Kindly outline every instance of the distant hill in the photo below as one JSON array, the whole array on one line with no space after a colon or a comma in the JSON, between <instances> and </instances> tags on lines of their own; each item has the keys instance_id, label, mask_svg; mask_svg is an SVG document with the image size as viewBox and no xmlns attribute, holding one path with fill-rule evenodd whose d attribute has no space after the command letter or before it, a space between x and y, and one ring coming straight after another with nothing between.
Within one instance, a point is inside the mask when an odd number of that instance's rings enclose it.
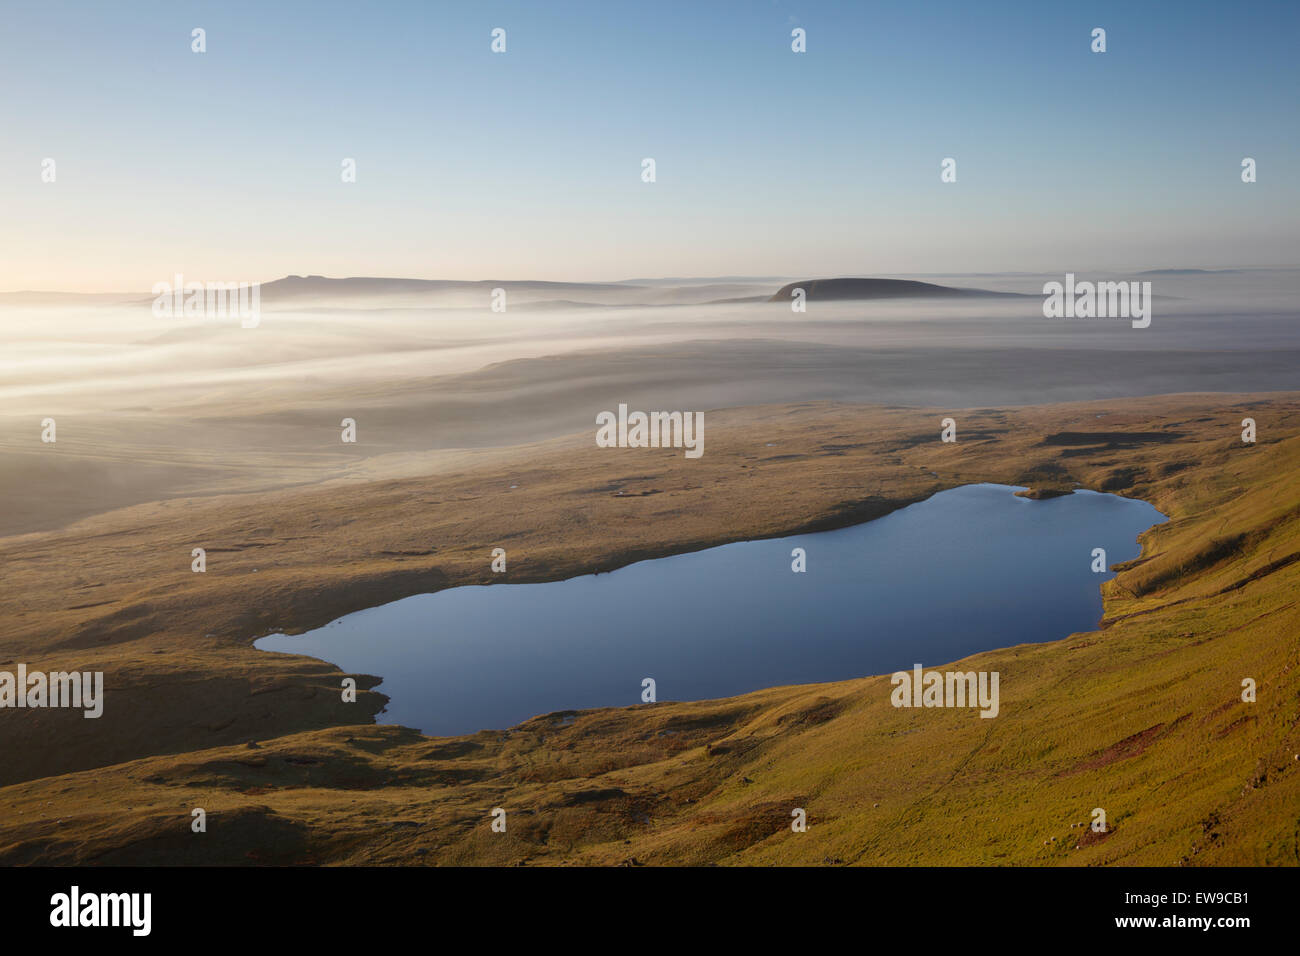
<instances>
[{"instance_id":1,"label":"distant hill","mask_svg":"<svg viewBox=\"0 0 1300 956\"><path fill-rule=\"evenodd\" d=\"M291 275L259 284L262 305L280 304L301 310L317 307L364 308L464 307L468 303L485 301L496 287L506 290L512 307L528 307L542 310L585 307L702 305L789 301L795 288L805 288L809 300L864 300L910 298L970 298L1007 297L1024 298L1021 294L945 286L918 280L856 277L808 280L788 283L771 296L766 291L768 280L731 277L681 280L655 279L608 282L576 282L529 280L451 280L381 277L354 277L334 278L318 275ZM0 293L0 305L33 305L148 304L154 300L152 293L86 294L32 291Z\"/></svg>"},{"instance_id":2,"label":"distant hill","mask_svg":"<svg viewBox=\"0 0 1300 956\"><path fill-rule=\"evenodd\" d=\"M777 291L768 301L791 301L795 289L803 288L809 301L864 300L911 298L960 298L1003 297L1024 298L1021 294L951 287L913 280L877 278L836 278L810 280L789 283Z\"/></svg>"}]
</instances>

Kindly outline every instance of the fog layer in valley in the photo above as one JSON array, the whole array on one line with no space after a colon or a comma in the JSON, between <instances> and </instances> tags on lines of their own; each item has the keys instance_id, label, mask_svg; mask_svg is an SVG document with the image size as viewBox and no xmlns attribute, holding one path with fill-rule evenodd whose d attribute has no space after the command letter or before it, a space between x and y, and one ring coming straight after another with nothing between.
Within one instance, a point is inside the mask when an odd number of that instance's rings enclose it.
<instances>
[{"instance_id":1,"label":"fog layer in valley","mask_svg":"<svg viewBox=\"0 0 1300 956\"><path fill-rule=\"evenodd\" d=\"M29 294L0 296L0 487L7 501L0 534L37 530L110 508L175 496L244 491L302 482L402 474L456 466L467 450L525 443L594 429L596 412L625 403L634 409L706 411L741 405L830 400L950 409L1199 391L1260 391L1300 389L1299 270L1234 270L1229 272L1078 277L1150 281L1154 298L1150 328L1136 330L1124 319L1045 319L1041 286L1064 276L989 275L915 277L946 286L1021 293L1028 297L809 302L804 314L766 298L797 277L647 280L600 284L507 282L435 283L352 280L346 285L302 278L264 285L259 325L242 329L237 318L158 318L148 295L87 297ZM357 420L357 445L340 442L340 421ZM57 444L41 444L41 420L57 420ZM506 289L506 312L490 309L493 288Z\"/></svg>"}]
</instances>

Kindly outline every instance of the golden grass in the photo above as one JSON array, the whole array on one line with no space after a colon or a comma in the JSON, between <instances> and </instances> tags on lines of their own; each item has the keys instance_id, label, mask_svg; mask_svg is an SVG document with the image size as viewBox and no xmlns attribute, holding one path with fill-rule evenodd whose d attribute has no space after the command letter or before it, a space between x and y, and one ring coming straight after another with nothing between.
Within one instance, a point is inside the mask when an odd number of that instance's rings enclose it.
<instances>
[{"instance_id":1,"label":"golden grass","mask_svg":"<svg viewBox=\"0 0 1300 956\"><path fill-rule=\"evenodd\" d=\"M0 793L0 863L303 863L1156 864L1296 864L1300 809L1300 639L1300 400L1295 396L1186 396L960 412L816 404L711 412L706 456L689 462L679 452L594 449L589 434L486 455L463 470L435 476L157 503L98 516L59 531L0 539L5 629L0 661L106 671L107 703L99 722L58 711L8 711ZM973 655L962 667L1001 672L1001 716L985 721L974 711L892 709L887 677L767 690L728 700L650 705L537 718L509 731L433 740L403 728L370 725L381 697L342 704L337 669L318 661L252 650L254 635L319 626L344 613L436 588L488 581L491 548L509 548L511 581L554 579L730 541L838 526L877 516L943 489L975 481L1002 481L1054 492L1078 484L1147 499L1172 519L1144 534L1142 554L1105 587L1106 618L1100 631ZM1111 829L1103 836L1078 825L1105 807ZM959 420L958 444L938 442L940 417ZM1241 418L1258 419L1259 444L1240 443ZM208 573L190 573L190 548L208 548ZM207 809L208 833L190 833L190 808ZM490 832L489 811L507 808L508 833ZM790 832L792 808L808 810L808 832ZM1242 678L1257 680L1258 703L1240 702Z\"/></svg>"}]
</instances>

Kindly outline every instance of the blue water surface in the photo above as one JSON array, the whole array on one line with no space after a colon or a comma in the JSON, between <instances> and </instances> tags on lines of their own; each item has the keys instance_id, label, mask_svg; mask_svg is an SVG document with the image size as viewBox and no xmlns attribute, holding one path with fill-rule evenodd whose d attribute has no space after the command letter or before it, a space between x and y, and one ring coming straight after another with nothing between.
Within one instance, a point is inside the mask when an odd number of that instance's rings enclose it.
<instances>
[{"instance_id":1,"label":"blue water surface","mask_svg":"<svg viewBox=\"0 0 1300 956\"><path fill-rule=\"evenodd\" d=\"M643 561L615 571L549 583L509 584L508 571L497 584L451 588L356 612L303 635L272 634L255 642L260 649L310 655L352 672L382 675L380 690L391 698L382 720L442 736L510 726L530 717L559 710L639 704L643 678L654 678L658 700L711 699L778 685L838 680L954 661L971 653L1028 642L1052 641L1095 626L1103 613L1099 585L1114 575L1091 572L1093 548L1104 548L1109 565L1138 556L1136 536L1166 518L1146 502L1087 491L1040 501L1016 497L1010 486L978 484L945 491L879 519L834 531L730 544L694 553ZM793 548L806 551L806 573L792 572Z\"/></svg>"}]
</instances>

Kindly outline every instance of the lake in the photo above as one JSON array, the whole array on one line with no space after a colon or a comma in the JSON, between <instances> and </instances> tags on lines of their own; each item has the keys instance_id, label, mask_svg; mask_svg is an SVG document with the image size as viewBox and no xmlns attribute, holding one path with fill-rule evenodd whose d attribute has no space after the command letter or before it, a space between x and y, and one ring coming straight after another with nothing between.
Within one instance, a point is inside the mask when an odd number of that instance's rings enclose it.
<instances>
[{"instance_id":1,"label":"lake","mask_svg":"<svg viewBox=\"0 0 1300 956\"><path fill-rule=\"evenodd\" d=\"M380 720L443 736L507 727L540 714L561 710L640 704L643 678L655 679L658 701L717 698L771 686L839 680L924 666L942 665L979 651L1023 643L1051 641L1094 628L1103 614L1099 586L1113 574L1092 572L1093 548L1104 548L1108 565L1138 557L1137 534L1167 519L1146 502L1088 491L1039 501L1016 497L1011 486L979 484L950 489L876 520L834 531L728 544L693 553L639 562L616 571L547 583L510 584L507 571L499 584L450 588L359 611L302 635L271 634L254 642L259 649L309 655L351 672L383 676L379 690L391 699ZM806 552L806 572L791 571L795 547Z\"/></svg>"}]
</instances>

